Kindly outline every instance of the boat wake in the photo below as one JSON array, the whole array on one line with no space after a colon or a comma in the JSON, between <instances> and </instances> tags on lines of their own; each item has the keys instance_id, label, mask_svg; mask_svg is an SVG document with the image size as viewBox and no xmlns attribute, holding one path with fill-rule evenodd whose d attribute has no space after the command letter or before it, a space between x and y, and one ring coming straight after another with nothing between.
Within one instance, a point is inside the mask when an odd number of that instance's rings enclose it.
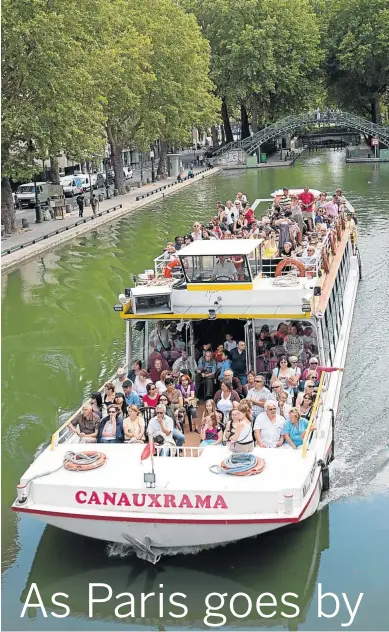
<instances>
[{"instance_id":1,"label":"boat wake","mask_svg":"<svg viewBox=\"0 0 389 632\"><path fill-rule=\"evenodd\" d=\"M155 564L154 555L158 557L158 562L161 556L168 557L179 555L195 555L203 551L226 546L227 543L217 543L209 545L177 547L169 547L163 548L153 547L153 553L151 554L148 552L132 545L133 544L113 543L109 543L106 548L106 552L109 557L126 558L134 555L141 559Z\"/></svg>"}]
</instances>

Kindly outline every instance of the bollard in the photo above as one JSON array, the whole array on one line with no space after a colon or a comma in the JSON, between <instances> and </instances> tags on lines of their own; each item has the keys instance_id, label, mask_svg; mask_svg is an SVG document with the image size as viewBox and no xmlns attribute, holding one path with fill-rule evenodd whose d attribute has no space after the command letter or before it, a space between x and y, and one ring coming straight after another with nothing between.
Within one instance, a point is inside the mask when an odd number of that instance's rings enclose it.
<instances>
[{"instance_id":1,"label":"bollard","mask_svg":"<svg viewBox=\"0 0 389 632\"><path fill-rule=\"evenodd\" d=\"M70 204L66 204L65 208L65 212L67 213L71 213L73 209L72 205Z\"/></svg>"},{"instance_id":2,"label":"bollard","mask_svg":"<svg viewBox=\"0 0 389 632\"><path fill-rule=\"evenodd\" d=\"M28 228L29 226L29 220L25 218L23 218L22 221L22 228Z\"/></svg>"},{"instance_id":3,"label":"bollard","mask_svg":"<svg viewBox=\"0 0 389 632\"><path fill-rule=\"evenodd\" d=\"M131 189L131 186L129 185L125 185L125 189L127 194L130 193Z\"/></svg>"},{"instance_id":4,"label":"bollard","mask_svg":"<svg viewBox=\"0 0 389 632\"><path fill-rule=\"evenodd\" d=\"M116 188L114 188L114 190L113 194L115 197L119 195L119 190Z\"/></svg>"},{"instance_id":5,"label":"bollard","mask_svg":"<svg viewBox=\"0 0 389 632\"><path fill-rule=\"evenodd\" d=\"M99 193L99 197L98 195L99 202L100 202L104 201L105 197L103 193Z\"/></svg>"}]
</instances>

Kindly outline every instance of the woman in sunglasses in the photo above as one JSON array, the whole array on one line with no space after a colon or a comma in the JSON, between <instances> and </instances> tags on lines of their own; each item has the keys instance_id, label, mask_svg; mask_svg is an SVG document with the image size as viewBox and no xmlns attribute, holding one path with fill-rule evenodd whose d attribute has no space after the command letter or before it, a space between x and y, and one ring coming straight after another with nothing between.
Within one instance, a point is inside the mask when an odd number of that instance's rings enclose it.
<instances>
[{"instance_id":1,"label":"woman in sunglasses","mask_svg":"<svg viewBox=\"0 0 389 632\"><path fill-rule=\"evenodd\" d=\"M160 398L159 392L155 384L151 383L150 383L146 385L147 393L147 394L143 396L143 402L144 406L149 407L156 407L159 402L159 398Z\"/></svg>"},{"instance_id":2,"label":"woman in sunglasses","mask_svg":"<svg viewBox=\"0 0 389 632\"><path fill-rule=\"evenodd\" d=\"M304 381L308 379L308 375L310 371L317 371L317 378L319 382L321 375L322 371L327 373L337 371L344 371L344 368L334 367L328 367L320 365L317 357L311 357L309 361L309 368L305 369L302 376L302 380Z\"/></svg>"},{"instance_id":3,"label":"woman in sunglasses","mask_svg":"<svg viewBox=\"0 0 389 632\"><path fill-rule=\"evenodd\" d=\"M122 443L124 440L122 417L116 405L110 404L107 408L108 414L101 420L97 436L97 443L104 443L108 444L113 443Z\"/></svg>"}]
</instances>

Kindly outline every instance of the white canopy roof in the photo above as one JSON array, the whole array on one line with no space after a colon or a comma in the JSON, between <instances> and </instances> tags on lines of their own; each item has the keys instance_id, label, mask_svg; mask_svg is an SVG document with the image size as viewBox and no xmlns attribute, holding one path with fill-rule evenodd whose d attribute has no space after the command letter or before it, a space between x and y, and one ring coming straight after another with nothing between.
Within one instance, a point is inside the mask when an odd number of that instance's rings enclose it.
<instances>
[{"instance_id":1,"label":"white canopy roof","mask_svg":"<svg viewBox=\"0 0 389 632\"><path fill-rule=\"evenodd\" d=\"M246 255L251 253L262 243L262 239L253 240L249 239L231 239L227 240L197 240L181 249L178 253L179 256L195 256Z\"/></svg>"}]
</instances>

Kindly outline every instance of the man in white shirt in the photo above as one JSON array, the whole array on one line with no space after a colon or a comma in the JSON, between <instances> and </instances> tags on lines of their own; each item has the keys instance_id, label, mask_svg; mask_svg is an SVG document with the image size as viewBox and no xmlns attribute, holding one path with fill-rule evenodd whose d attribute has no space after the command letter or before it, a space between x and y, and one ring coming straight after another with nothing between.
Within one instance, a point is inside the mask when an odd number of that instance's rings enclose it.
<instances>
[{"instance_id":1,"label":"man in white shirt","mask_svg":"<svg viewBox=\"0 0 389 632\"><path fill-rule=\"evenodd\" d=\"M173 420L170 416L166 415L166 406L160 403L156 408L156 416L150 419L147 429L147 434L152 436L154 438L161 435L164 439L164 445L178 446L182 446L185 440L184 435L175 428ZM168 456L170 451L165 449L161 451L161 456Z\"/></svg>"},{"instance_id":2,"label":"man in white shirt","mask_svg":"<svg viewBox=\"0 0 389 632\"><path fill-rule=\"evenodd\" d=\"M268 399L264 404L265 412L260 414L255 420L254 429L254 435L259 447L266 448L274 448L282 446L284 442L283 430L285 419L281 415L277 414L277 402Z\"/></svg>"},{"instance_id":3,"label":"man in white shirt","mask_svg":"<svg viewBox=\"0 0 389 632\"><path fill-rule=\"evenodd\" d=\"M173 373L178 374L188 374L193 380L195 375L197 367L196 363L194 359L188 355L187 351L182 351L182 356L175 361L172 367Z\"/></svg>"},{"instance_id":4,"label":"man in white shirt","mask_svg":"<svg viewBox=\"0 0 389 632\"><path fill-rule=\"evenodd\" d=\"M253 415L255 419L257 416L264 412L264 408L265 402L271 400L276 401L276 398L274 394L270 392L270 390L265 387L265 380L263 376L257 375L255 378L255 387L247 391L247 399L252 401L253 405Z\"/></svg>"},{"instance_id":5,"label":"man in white shirt","mask_svg":"<svg viewBox=\"0 0 389 632\"><path fill-rule=\"evenodd\" d=\"M115 387L115 393L124 393L123 384L127 379L127 374L126 370L122 367L119 367L117 371L117 376L113 383Z\"/></svg>"},{"instance_id":6,"label":"man in white shirt","mask_svg":"<svg viewBox=\"0 0 389 632\"><path fill-rule=\"evenodd\" d=\"M211 280L215 280L219 277L228 277L232 280L237 281L237 272L235 267L233 263L224 256L219 256L217 262L214 267L211 278Z\"/></svg>"}]
</instances>

